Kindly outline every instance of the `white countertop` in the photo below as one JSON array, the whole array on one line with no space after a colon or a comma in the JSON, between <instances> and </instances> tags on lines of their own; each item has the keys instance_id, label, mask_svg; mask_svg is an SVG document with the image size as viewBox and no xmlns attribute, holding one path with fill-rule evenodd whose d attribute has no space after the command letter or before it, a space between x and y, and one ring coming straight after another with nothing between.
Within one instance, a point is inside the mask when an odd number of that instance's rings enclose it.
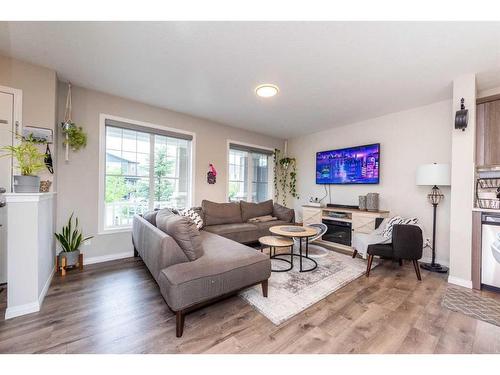
<instances>
[{"instance_id":1,"label":"white countertop","mask_svg":"<svg viewBox=\"0 0 500 375\"><path fill-rule=\"evenodd\" d=\"M484 212L499 213L500 215L500 210L498 209L491 209L475 207L471 210L477 212Z\"/></svg>"}]
</instances>

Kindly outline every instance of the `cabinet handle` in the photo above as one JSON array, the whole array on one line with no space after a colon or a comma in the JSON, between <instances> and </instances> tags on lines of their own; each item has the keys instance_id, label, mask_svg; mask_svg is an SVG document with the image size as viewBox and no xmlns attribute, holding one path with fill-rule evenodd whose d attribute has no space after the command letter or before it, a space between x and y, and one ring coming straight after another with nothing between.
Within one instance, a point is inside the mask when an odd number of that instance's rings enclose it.
<instances>
[{"instance_id":1,"label":"cabinet handle","mask_svg":"<svg viewBox=\"0 0 500 375\"><path fill-rule=\"evenodd\" d=\"M6 120L0 119L0 124L8 124L8 120Z\"/></svg>"}]
</instances>

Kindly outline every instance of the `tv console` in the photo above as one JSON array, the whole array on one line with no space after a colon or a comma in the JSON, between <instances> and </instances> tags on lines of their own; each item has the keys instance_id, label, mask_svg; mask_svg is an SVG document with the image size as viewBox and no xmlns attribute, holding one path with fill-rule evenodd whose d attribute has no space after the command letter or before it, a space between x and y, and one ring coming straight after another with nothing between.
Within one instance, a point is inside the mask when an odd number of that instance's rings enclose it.
<instances>
[{"instance_id":1,"label":"tv console","mask_svg":"<svg viewBox=\"0 0 500 375\"><path fill-rule=\"evenodd\" d=\"M323 223L327 225L329 229L326 235L323 236L321 240L316 240L319 244L338 250L352 254L354 250L351 245L351 238L358 233L371 233L375 228L375 222L377 218L385 218L389 216L389 211L368 211L360 210L356 206L338 205L327 205L327 207L315 207L307 205L302 205L302 220L304 225ZM346 231L350 231L349 235Z\"/></svg>"}]
</instances>

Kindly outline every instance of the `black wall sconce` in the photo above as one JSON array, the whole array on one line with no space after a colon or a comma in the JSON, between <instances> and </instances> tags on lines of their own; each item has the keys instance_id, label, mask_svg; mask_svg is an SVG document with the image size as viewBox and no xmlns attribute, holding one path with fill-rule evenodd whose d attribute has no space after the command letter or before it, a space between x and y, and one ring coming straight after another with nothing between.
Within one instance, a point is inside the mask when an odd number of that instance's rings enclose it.
<instances>
[{"instance_id":1,"label":"black wall sconce","mask_svg":"<svg viewBox=\"0 0 500 375\"><path fill-rule=\"evenodd\" d=\"M461 98L461 109L456 112L455 121L455 129L460 129L464 132L467 127L468 121L468 111L469 110L465 109L464 102L464 98Z\"/></svg>"}]
</instances>

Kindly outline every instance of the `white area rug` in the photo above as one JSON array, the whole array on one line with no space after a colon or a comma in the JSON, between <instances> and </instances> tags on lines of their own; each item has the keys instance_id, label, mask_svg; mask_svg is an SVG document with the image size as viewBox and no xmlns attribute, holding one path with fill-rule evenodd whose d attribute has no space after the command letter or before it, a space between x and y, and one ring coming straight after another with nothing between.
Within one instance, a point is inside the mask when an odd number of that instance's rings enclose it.
<instances>
[{"instance_id":1,"label":"white area rug","mask_svg":"<svg viewBox=\"0 0 500 375\"><path fill-rule=\"evenodd\" d=\"M319 265L314 271L299 273L299 257L294 258L294 269L287 272L273 272L269 280L268 298L263 297L260 284L241 292L240 296L277 326L282 323L364 274L366 270L366 261L332 251L328 251L328 255L314 258ZM273 259L272 269L286 268L290 266L285 263ZM312 263L307 260L303 260L304 269L311 267ZM286 255L282 258L289 259ZM374 261L373 267L377 266Z\"/></svg>"}]
</instances>

